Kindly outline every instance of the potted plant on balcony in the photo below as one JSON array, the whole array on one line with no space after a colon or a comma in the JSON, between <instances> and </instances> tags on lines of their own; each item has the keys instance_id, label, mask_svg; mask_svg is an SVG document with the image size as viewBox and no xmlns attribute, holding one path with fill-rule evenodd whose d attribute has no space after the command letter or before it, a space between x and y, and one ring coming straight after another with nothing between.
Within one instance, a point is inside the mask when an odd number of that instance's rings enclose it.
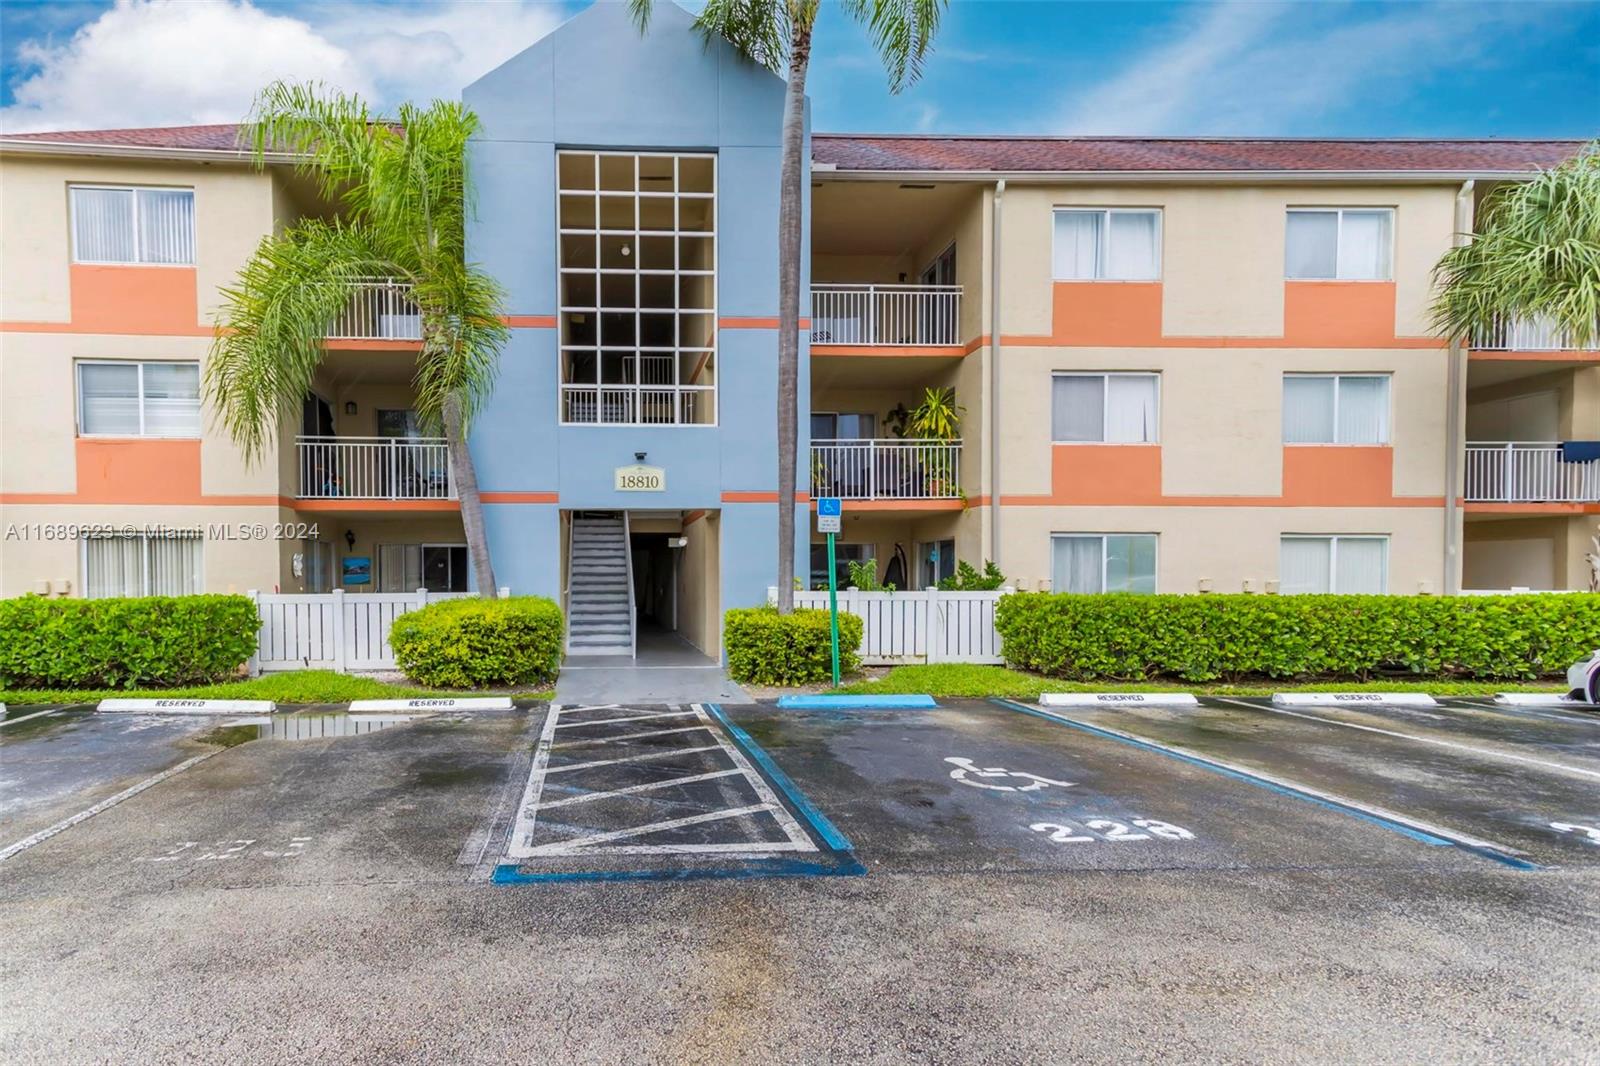
<instances>
[{"instance_id":1,"label":"potted plant on balcony","mask_svg":"<svg viewBox=\"0 0 1600 1066\"><path fill-rule=\"evenodd\" d=\"M917 440L929 442L928 446L915 448L919 480L924 491L913 494L936 498L963 497L956 469L955 450L951 445L960 439L961 422L966 409L957 403L954 388L925 388L921 402L911 411L908 421L910 436Z\"/></svg>"}]
</instances>

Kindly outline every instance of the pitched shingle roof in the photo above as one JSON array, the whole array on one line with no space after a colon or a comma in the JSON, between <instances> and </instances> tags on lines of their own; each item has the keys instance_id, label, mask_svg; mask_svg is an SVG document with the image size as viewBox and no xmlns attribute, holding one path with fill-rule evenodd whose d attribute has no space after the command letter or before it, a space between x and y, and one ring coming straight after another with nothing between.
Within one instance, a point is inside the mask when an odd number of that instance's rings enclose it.
<instances>
[{"instance_id":1,"label":"pitched shingle roof","mask_svg":"<svg viewBox=\"0 0 1600 1066\"><path fill-rule=\"evenodd\" d=\"M1583 142L1539 140L1432 140L1081 138L843 135L816 134L813 139L814 162L852 171L1059 172L1404 172L1510 172L1554 165L1576 153Z\"/></svg>"},{"instance_id":2,"label":"pitched shingle roof","mask_svg":"<svg viewBox=\"0 0 1600 1066\"><path fill-rule=\"evenodd\" d=\"M1583 142L1564 140L1521 140L1137 138L865 135L814 134L814 162L847 171L1046 173L1124 173L1379 172L1507 173L1554 165L1578 152ZM169 127L11 134L0 133L0 140L42 142L96 147L226 151L240 150L240 127L234 123Z\"/></svg>"}]
</instances>

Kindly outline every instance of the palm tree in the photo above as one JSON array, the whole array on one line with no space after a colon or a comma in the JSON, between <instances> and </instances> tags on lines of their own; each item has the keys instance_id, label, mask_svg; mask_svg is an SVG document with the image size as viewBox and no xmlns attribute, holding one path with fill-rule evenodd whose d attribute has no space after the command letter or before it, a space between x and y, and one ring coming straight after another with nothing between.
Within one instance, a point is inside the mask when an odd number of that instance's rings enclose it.
<instances>
[{"instance_id":1,"label":"palm tree","mask_svg":"<svg viewBox=\"0 0 1600 1066\"><path fill-rule=\"evenodd\" d=\"M1498 323L1517 318L1537 320L1567 334L1572 347L1588 347L1600 343L1600 144L1598 140L1574 157L1527 180L1501 185L1486 196L1477 229L1469 242L1446 251L1434 269L1437 292L1431 309L1436 330L1449 338L1487 334Z\"/></svg>"},{"instance_id":2,"label":"palm tree","mask_svg":"<svg viewBox=\"0 0 1600 1066\"><path fill-rule=\"evenodd\" d=\"M324 358L327 329L366 280L385 278L408 285L420 315L422 340L414 376L415 406L424 425L442 429L473 570L482 596L494 597L496 590L473 463L465 441L471 419L490 393L508 330L500 316L502 289L491 277L465 262L466 145L478 128L477 117L458 102L435 101L425 108L406 103L393 117L375 116L359 98L308 85L273 84L258 96L249 120L255 164L264 167L268 152L290 152L299 172L316 180L326 198L341 203L342 218L309 218L262 240L231 288L223 290L223 305L205 376L205 395L220 423L250 461L259 460L284 417L296 417Z\"/></svg>"},{"instance_id":3,"label":"palm tree","mask_svg":"<svg viewBox=\"0 0 1600 1066\"><path fill-rule=\"evenodd\" d=\"M778 611L787 614L793 609L794 573L794 512L798 435L797 419L804 101L814 27L821 0L707 0L695 23L707 38L721 37L749 59L787 78L782 124L779 217L779 316L777 376L778 484ZM839 7L866 28L888 72L890 90L896 93L916 80L949 0L841 0ZM628 0L640 32L646 29L655 0Z\"/></svg>"}]
</instances>

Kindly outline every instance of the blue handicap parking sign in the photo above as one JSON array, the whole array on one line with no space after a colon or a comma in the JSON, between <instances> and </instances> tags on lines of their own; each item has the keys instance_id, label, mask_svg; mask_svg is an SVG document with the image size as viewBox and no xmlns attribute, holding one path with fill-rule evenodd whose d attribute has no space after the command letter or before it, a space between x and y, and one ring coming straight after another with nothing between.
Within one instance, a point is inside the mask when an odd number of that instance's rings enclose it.
<instances>
[{"instance_id":1,"label":"blue handicap parking sign","mask_svg":"<svg viewBox=\"0 0 1600 1066\"><path fill-rule=\"evenodd\" d=\"M841 498L823 497L818 499L818 515L823 516L840 516L842 512Z\"/></svg>"}]
</instances>

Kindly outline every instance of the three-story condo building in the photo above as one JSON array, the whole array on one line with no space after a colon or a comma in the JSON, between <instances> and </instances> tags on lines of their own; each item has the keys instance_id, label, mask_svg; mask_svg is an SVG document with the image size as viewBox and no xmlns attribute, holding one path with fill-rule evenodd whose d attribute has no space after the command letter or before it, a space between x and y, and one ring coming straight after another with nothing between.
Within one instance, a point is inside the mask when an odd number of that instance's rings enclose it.
<instances>
[{"instance_id":1,"label":"three-story condo building","mask_svg":"<svg viewBox=\"0 0 1600 1066\"><path fill-rule=\"evenodd\" d=\"M1600 358L1538 322L1512 322L1463 346L1440 340L1428 323L1432 264L1466 231L1487 192L1578 151L1576 142L1101 139L810 135L801 360L797 570L811 584L828 577L808 516L813 497L846 499L840 563L868 561L909 589L992 559L1019 587L1062 591L1455 593L1463 590L1587 588L1586 549L1600 522ZM596 5L463 91L484 126L469 158L475 208L468 253L504 284L512 338L471 439L499 584L561 599L572 613L571 652L626 649L646 624L672 630L715 655L723 609L762 602L775 577L777 264L780 80L699 34L668 4L642 36L615 5ZM263 235L335 209L283 159L252 167L232 125L11 135L0 146L0 593L93 596L228 590L463 591L474 586L443 441L424 436L410 401L420 325L404 288L375 277L329 328L324 371L266 460L248 464L202 408L198 384L220 295ZM919 435L915 411L932 390L953 390L957 432Z\"/></svg>"}]
</instances>

